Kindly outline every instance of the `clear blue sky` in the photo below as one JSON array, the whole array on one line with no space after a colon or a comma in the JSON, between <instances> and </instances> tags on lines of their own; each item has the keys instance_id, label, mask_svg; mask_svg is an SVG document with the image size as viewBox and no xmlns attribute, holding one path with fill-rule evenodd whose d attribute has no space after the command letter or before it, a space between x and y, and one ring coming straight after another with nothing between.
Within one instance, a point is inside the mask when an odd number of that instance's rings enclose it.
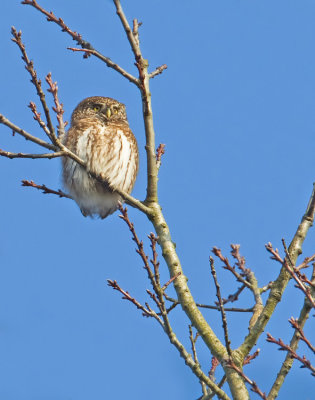
<instances>
[{"instance_id":1,"label":"clear blue sky","mask_svg":"<svg viewBox=\"0 0 315 400\"><path fill-rule=\"evenodd\" d=\"M158 1L135 0L122 2L129 20L136 17L141 21L141 49L153 68L166 62L168 70L152 81L153 110L158 143L166 143L166 152L160 172L159 189L161 203L196 301L214 303L215 295L209 272L208 257L212 246L218 246L228 255L229 243L239 243L249 266L254 269L261 286L277 276L279 266L270 259L263 246L269 241L280 248L282 236L289 242L305 210L315 176L314 159L315 133L315 3L309 0L297 1L290 0ZM0 398L5 400L168 399L192 400L201 396L199 384L155 322L142 317L140 313L106 285L106 279L115 279L141 302L147 301L145 290L149 285L127 230L116 214L103 221L83 218L74 202L20 187L21 179L30 179L53 188L60 188L60 160L0 160L1 189L0 258ZM58 82L67 120L79 100L92 95L111 96L126 104L130 124L138 140L141 154L141 168L133 194L142 200L145 195L145 167L144 135L140 97L135 87L96 59L83 60L81 54L74 54L66 49L75 42L31 7L21 5L19 0L1 1L0 10L1 88L0 111L17 124L43 138L27 106L30 100L39 102L20 58L19 50L10 40L10 25L22 30L24 42L42 80L50 70ZM110 0L41 0L41 4L52 10L104 54L136 75L129 46ZM256 346L263 349L261 356L244 371L267 393L285 355L273 345L265 343L265 332ZM298 315L304 299L291 284L266 331L288 343L293 333L287 321L289 317ZM295 364L280 394L280 399L311 399L312 381L309 372ZM38 147L16 136L3 126L0 130L0 148L12 151L38 151ZM248 315L229 315L228 319L233 348L238 346L247 332ZM188 347L187 319L177 309L171 317L179 337ZM224 297L238 287L229 274L216 263ZM129 210L140 236L145 240L152 227L136 210ZM223 338L219 313L206 310L206 316L217 334ZM314 253L315 231L311 230L304 247L304 256ZM209 368L209 352L201 345L198 356L206 372ZM241 295L240 306L252 305L251 296ZM163 280L168 281L166 266L161 262ZM309 321L305 330L310 337L313 322ZM304 354L307 348L301 343L299 353Z\"/></svg>"}]
</instances>

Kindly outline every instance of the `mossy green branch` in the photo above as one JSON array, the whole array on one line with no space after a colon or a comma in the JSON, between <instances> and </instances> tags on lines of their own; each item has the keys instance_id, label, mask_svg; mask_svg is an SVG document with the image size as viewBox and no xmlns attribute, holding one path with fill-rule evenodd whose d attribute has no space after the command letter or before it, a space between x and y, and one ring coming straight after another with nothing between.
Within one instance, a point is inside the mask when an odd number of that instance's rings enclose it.
<instances>
[{"instance_id":1,"label":"mossy green branch","mask_svg":"<svg viewBox=\"0 0 315 400\"><path fill-rule=\"evenodd\" d=\"M225 357L227 357L227 352L224 346L214 333L198 308L188 287L187 282L187 278L183 272L180 261L176 252L174 243L172 242L170 232L167 224L162 213L161 208L157 203L150 206L154 211L150 219L155 229L158 236L158 242L162 250L162 254L169 269L170 276L172 277L178 275L174 281L174 285L180 304L190 320L192 324L197 330L210 350L212 354L220 360Z\"/></svg>"},{"instance_id":2,"label":"mossy green branch","mask_svg":"<svg viewBox=\"0 0 315 400\"><path fill-rule=\"evenodd\" d=\"M171 277L178 275L174 282L174 286L177 296L182 308L188 317L192 324L198 331L204 342L211 352L222 364L225 370L228 382L234 399L249 399L249 395L243 380L235 370L225 366L229 358L226 348L218 338L213 331L198 308L189 289L186 277L183 272L180 261L176 252L174 243L172 241L169 229L162 213L161 208L156 202L149 207L153 210L153 214L149 217L153 225L158 236L158 241L161 248L163 257L165 259ZM232 357L237 356L235 361L239 364L240 361L237 352Z\"/></svg>"}]
</instances>

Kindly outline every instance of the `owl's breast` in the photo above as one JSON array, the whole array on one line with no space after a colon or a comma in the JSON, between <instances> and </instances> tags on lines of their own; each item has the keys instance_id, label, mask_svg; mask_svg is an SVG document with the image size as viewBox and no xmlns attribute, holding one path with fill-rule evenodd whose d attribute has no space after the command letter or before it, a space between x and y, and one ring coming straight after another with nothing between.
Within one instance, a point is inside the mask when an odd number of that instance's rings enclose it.
<instances>
[{"instance_id":1,"label":"owl's breast","mask_svg":"<svg viewBox=\"0 0 315 400\"><path fill-rule=\"evenodd\" d=\"M137 142L132 132L127 124L100 124L95 121L87 126L74 126L69 129L65 144L68 148L79 156L87 165L87 170L101 176L114 189L119 189L130 193L133 187L137 174L139 161ZM67 176L65 182L71 180L72 184L76 186L81 185L85 188L96 188L95 182L93 178L89 177L85 170L70 159L65 159L64 166L64 170Z\"/></svg>"},{"instance_id":2,"label":"owl's breast","mask_svg":"<svg viewBox=\"0 0 315 400\"><path fill-rule=\"evenodd\" d=\"M92 139L86 144L87 152L87 162L89 170L101 175L109 183L112 188L117 188L129 192L132 190L138 169L138 150L136 140L128 127L124 129L120 127L107 126L100 131L98 136ZM93 150L90 153L90 144Z\"/></svg>"}]
</instances>

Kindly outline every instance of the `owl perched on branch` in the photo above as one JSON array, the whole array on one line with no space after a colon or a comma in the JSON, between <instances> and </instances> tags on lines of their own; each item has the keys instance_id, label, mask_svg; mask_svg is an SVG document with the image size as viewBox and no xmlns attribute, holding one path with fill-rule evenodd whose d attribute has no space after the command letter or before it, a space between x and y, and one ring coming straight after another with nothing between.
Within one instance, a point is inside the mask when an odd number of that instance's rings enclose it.
<instances>
[{"instance_id":1,"label":"owl perched on branch","mask_svg":"<svg viewBox=\"0 0 315 400\"><path fill-rule=\"evenodd\" d=\"M71 125L64 140L64 145L86 162L87 166L87 171L73 160L67 157L63 157L63 179L64 185L79 206L84 216L99 216L103 219L115 211L121 198L115 188L130 193L134 185L138 169L139 157L137 143L128 123L126 114L125 105L111 98L105 97L89 97L80 102L73 112L71 118ZM107 181L105 185L88 175L88 171L97 174Z\"/></svg>"}]
</instances>

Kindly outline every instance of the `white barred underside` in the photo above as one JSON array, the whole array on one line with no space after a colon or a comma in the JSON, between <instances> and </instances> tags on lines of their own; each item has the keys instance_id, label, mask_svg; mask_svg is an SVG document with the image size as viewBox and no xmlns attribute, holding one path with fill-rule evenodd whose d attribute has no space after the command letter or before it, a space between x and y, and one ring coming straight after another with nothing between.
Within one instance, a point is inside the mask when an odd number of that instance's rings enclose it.
<instances>
[{"instance_id":1,"label":"white barred underside","mask_svg":"<svg viewBox=\"0 0 315 400\"><path fill-rule=\"evenodd\" d=\"M115 189L116 188L124 191L130 193L133 187L138 167L138 155L137 146L134 138L130 139L131 131L128 129L125 134L121 128L107 125L93 124L80 132L74 127L70 128L65 141L65 145L87 163L87 170L100 175L108 184L110 188ZM63 178L64 184L67 189L79 206L83 214L91 216L97 215L103 218L114 212L117 208L120 197L117 193L113 192L90 177L86 171L75 162L69 158L63 159Z\"/></svg>"}]
</instances>

